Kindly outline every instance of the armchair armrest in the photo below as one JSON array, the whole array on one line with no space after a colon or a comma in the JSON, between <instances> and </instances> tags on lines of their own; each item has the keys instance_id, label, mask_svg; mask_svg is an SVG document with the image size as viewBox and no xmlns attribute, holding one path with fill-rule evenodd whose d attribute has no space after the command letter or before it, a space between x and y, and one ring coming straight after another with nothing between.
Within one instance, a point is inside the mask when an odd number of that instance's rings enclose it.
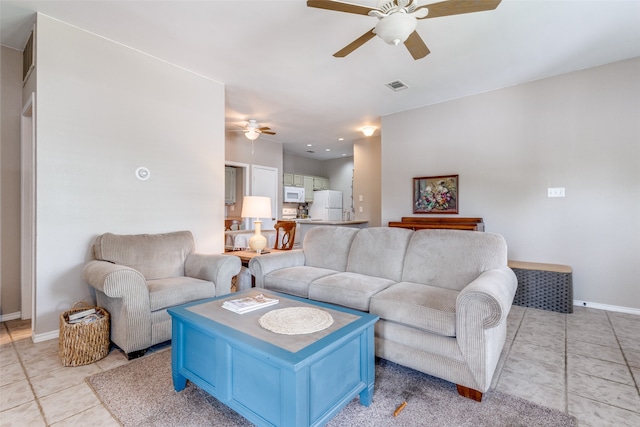
<instances>
[{"instance_id":1,"label":"armchair armrest","mask_svg":"<svg viewBox=\"0 0 640 427\"><path fill-rule=\"evenodd\" d=\"M112 298L144 298L149 299L146 280L142 274L133 268L104 261L93 260L87 263L83 269L83 277L91 286Z\"/></svg>"},{"instance_id":2,"label":"armchair armrest","mask_svg":"<svg viewBox=\"0 0 640 427\"><path fill-rule=\"evenodd\" d=\"M297 249L281 252L277 252L264 256L257 256L251 259L249 263L249 268L255 279L255 283L256 287L264 288L264 276L276 270L289 267L300 266L304 266L305 262L305 257L302 249Z\"/></svg>"},{"instance_id":3,"label":"armchair armrest","mask_svg":"<svg viewBox=\"0 0 640 427\"><path fill-rule=\"evenodd\" d=\"M215 295L218 296L230 293L232 277L238 274L241 268L241 262L239 257L230 255L214 254L206 254L192 253L187 256L185 263L185 275L190 277L213 282L216 289Z\"/></svg>"}]
</instances>

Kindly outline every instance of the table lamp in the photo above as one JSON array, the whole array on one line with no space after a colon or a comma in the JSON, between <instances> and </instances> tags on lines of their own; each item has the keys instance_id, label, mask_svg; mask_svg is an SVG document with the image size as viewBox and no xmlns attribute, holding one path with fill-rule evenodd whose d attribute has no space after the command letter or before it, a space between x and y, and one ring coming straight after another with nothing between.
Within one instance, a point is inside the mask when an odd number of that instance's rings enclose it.
<instances>
[{"instance_id":1,"label":"table lamp","mask_svg":"<svg viewBox=\"0 0 640 427\"><path fill-rule=\"evenodd\" d=\"M255 226L255 233L249 240L249 246L251 250L261 253L267 245L267 238L261 234L261 226L262 222L260 218L272 218L271 205L271 197L255 196L245 196L243 200L241 216L244 218L256 218L254 222Z\"/></svg>"}]
</instances>

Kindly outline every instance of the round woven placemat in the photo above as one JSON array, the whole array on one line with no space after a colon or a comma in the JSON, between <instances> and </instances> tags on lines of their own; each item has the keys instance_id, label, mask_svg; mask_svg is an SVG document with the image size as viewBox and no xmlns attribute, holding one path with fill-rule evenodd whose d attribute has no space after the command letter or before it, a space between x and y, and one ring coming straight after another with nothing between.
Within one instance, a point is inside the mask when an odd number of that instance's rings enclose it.
<instances>
[{"instance_id":1,"label":"round woven placemat","mask_svg":"<svg viewBox=\"0 0 640 427\"><path fill-rule=\"evenodd\" d=\"M334 321L330 313L319 309L307 307L292 307L271 311L260 317L259 323L263 328L278 334L290 335L307 334L320 331L325 329L332 325Z\"/></svg>"}]
</instances>

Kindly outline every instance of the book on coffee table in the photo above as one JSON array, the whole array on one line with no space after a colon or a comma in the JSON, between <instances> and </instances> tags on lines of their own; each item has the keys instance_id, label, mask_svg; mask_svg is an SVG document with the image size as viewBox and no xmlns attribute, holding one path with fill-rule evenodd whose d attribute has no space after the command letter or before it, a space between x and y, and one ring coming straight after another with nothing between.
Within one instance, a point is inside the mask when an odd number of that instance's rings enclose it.
<instances>
[{"instance_id":1,"label":"book on coffee table","mask_svg":"<svg viewBox=\"0 0 640 427\"><path fill-rule=\"evenodd\" d=\"M251 296L232 300L228 300L223 303L222 307L233 312L241 314L277 304L280 300L266 297L262 294L258 294Z\"/></svg>"}]
</instances>

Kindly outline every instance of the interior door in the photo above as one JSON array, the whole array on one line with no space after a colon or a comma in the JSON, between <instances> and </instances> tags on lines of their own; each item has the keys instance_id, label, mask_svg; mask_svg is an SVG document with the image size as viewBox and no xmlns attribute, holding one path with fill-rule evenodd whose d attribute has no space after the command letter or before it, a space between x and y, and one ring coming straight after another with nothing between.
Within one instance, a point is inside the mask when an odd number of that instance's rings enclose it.
<instances>
[{"instance_id":1,"label":"interior door","mask_svg":"<svg viewBox=\"0 0 640 427\"><path fill-rule=\"evenodd\" d=\"M256 196L266 196L271 198L272 218L269 219L265 218L262 219L262 229L274 229L275 219L277 218L278 198L278 169L265 166L253 165L252 170L252 191L251 195Z\"/></svg>"}]
</instances>

